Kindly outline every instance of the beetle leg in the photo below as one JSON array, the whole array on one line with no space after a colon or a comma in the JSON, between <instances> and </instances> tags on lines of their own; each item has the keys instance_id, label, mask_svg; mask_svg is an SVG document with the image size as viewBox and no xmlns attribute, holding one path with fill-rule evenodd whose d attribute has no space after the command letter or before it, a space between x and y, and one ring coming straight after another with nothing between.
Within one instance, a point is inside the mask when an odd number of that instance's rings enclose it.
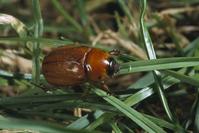
<instances>
[{"instance_id":1,"label":"beetle leg","mask_svg":"<svg viewBox=\"0 0 199 133\"><path fill-rule=\"evenodd\" d=\"M113 94L109 89L107 85L106 85L104 81L101 81L101 88L105 91L106 91L108 95L112 95Z\"/></svg>"},{"instance_id":2,"label":"beetle leg","mask_svg":"<svg viewBox=\"0 0 199 133\"><path fill-rule=\"evenodd\" d=\"M92 90L89 88L87 88L83 93L81 96L82 99L86 98L86 96L88 96L90 91Z\"/></svg>"},{"instance_id":3,"label":"beetle leg","mask_svg":"<svg viewBox=\"0 0 199 133\"><path fill-rule=\"evenodd\" d=\"M110 51L109 52L110 55L114 55L117 56L121 54L120 50L116 49L114 49Z\"/></svg>"}]
</instances>

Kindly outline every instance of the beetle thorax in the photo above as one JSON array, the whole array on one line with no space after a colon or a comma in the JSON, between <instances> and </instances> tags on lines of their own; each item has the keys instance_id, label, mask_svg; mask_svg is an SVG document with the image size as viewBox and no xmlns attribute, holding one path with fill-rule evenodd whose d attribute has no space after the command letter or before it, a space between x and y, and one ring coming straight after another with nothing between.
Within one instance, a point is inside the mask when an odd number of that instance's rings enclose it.
<instances>
[{"instance_id":1,"label":"beetle thorax","mask_svg":"<svg viewBox=\"0 0 199 133\"><path fill-rule=\"evenodd\" d=\"M92 49L90 49L92 50L88 52L84 65L86 73L88 80L96 82L94 81L100 81L104 80L109 77L108 76L106 71L109 65L109 60L108 62L109 55L108 53L94 48Z\"/></svg>"}]
</instances>

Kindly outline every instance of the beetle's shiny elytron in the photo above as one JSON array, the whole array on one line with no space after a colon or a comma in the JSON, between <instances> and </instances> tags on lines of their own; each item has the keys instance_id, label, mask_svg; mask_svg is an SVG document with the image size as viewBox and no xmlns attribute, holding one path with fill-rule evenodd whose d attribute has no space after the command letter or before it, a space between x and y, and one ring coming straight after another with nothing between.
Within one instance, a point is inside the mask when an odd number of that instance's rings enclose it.
<instances>
[{"instance_id":1,"label":"beetle's shiny elytron","mask_svg":"<svg viewBox=\"0 0 199 133\"><path fill-rule=\"evenodd\" d=\"M103 84L106 78L113 76L118 70L119 69L118 65L112 56L115 52L106 52L96 48L94 48L83 46L74 46L68 45L70 46L65 46L57 48L52 51L44 58L42 66L42 71L44 75L44 76L49 83L56 86L68 86L77 85L86 82L101 83Z\"/></svg>"}]
</instances>

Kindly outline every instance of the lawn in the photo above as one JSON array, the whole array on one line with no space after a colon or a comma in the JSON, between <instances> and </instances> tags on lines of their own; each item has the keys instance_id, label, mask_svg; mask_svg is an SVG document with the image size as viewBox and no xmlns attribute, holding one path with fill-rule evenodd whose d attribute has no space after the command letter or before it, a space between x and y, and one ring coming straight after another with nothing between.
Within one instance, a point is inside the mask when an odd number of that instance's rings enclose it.
<instances>
[{"instance_id":1,"label":"lawn","mask_svg":"<svg viewBox=\"0 0 199 133\"><path fill-rule=\"evenodd\" d=\"M1 0L0 3L0 115L0 132L16 133L17 132L35 133L39 132L52 133L64 133L68 132L77 133L99 133L103 132L122 133L138 133L147 132L151 133L155 132L159 133L174 132L199 132L199 61L199 2L196 0L158 0L154 1L150 0L60 0L31 0L27 1L21 0ZM86 76L83 77L87 80L80 84L68 85L62 86L49 84L41 70L44 57L57 48L69 45L73 47L78 46L85 46L92 49L96 48L107 53L113 50L119 50L119 54L112 56L119 65L119 71L112 76L105 80L105 84L101 85L101 81L94 82ZM110 92L105 91L103 85L107 86ZM63 79L72 83L73 79ZM76 76L83 76L79 72ZM87 71L85 67L82 71Z\"/></svg>"}]
</instances>

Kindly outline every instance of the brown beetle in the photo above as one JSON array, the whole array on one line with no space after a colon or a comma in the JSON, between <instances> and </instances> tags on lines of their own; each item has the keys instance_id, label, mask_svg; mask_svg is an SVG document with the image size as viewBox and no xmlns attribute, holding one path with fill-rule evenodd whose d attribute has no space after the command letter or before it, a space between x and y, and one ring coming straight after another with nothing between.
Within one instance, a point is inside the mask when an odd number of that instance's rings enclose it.
<instances>
[{"instance_id":1,"label":"brown beetle","mask_svg":"<svg viewBox=\"0 0 199 133\"><path fill-rule=\"evenodd\" d=\"M118 53L114 51L108 52L106 52L96 48L93 48L85 46L77 46L67 45L69 46L65 46L57 48L52 51L44 58L42 66L42 71L44 75L44 76L49 83L56 86L72 86L81 84L85 82L98 83L96 84L101 83L103 89L107 91L108 91L108 89L104 82L108 77L112 77L119 70L119 66L116 62L112 55L116 54Z\"/></svg>"}]
</instances>

